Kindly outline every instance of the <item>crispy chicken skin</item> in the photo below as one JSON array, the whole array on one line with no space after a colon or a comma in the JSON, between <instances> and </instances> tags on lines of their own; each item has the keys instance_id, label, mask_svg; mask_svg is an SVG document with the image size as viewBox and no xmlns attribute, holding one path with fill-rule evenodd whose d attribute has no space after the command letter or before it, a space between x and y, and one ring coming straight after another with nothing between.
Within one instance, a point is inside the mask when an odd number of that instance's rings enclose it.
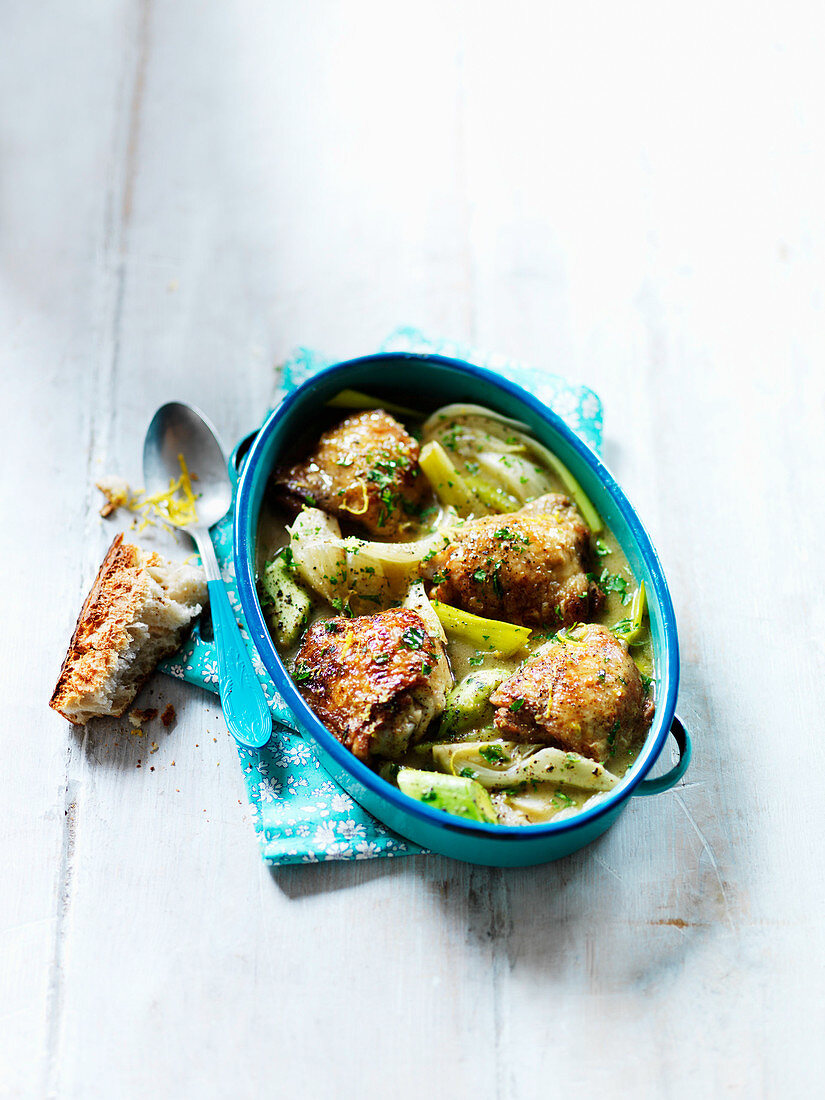
<instances>
[{"instance_id":1,"label":"crispy chicken skin","mask_svg":"<svg viewBox=\"0 0 825 1100\"><path fill-rule=\"evenodd\" d=\"M294 675L303 697L336 738L365 763L374 757L397 758L423 735L431 720L442 712L452 680L442 642L428 634L424 621L416 611L400 608L358 618L334 618L312 625L295 660Z\"/></svg>"},{"instance_id":2,"label":"crispy chicken skin","mask_svg":"<svg viewBox=\"0 0 825 1100\"><path fill-rule=\"evenodd\" d=\"M557 639L531 658L492 694L491 703L496 707L495 726L505 738L526 743L547 743L602 762L615 752L621 751L646 732L650 725L654 709L653 701L646 697L639 672L626 644L601 625L589 624L572 629L566 638Z\"/></svg>"},{"instance_id":3,"label":"crispy chicken skin","mask_svg":"<svg viewBox=\"0 0 825 1100\"><path fill-rule=\"evenodd\" d=\"M422 565L422 576L431 583L430 596L474 614L531 627L560 627L588 620L598 613L603 603L603 593L586 575L590 555L589 530L571 500L561 494L547 494L514 513L470 520L452 529L448 546Z\"/></svg>"},{"instance_id":4,"label":"crispy chicken skin","mask_svg":"<svg viewBox=\"0 0 825 1100\"><path fill-rule=\"evenodd\" d=\"M418 468L419 445L392 416L383 410L369 410L350 416L322 435L312 453L297 465L278 471L275 478L276 492L284 501L293 505L306 502L366 529L371 534L390 539L413 533L426 490L426 482Z\"/></svg>"}]
</instances>

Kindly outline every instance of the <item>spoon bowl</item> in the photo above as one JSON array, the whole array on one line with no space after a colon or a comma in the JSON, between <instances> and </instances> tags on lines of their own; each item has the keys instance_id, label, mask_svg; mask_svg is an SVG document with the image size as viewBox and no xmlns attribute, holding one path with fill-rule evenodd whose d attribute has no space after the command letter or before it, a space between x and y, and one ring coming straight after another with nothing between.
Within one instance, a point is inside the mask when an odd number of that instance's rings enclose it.
<instances>
[{"instance_id":1,"label":"spoon bowl","mask_svg":"<svg viewBox=\"0 0 825 1100\"><path fill-rule=\"evenodd\" d=\"M199 526L212 527L226 514L232 504L232 486L227 470L223 449L214 427L204 414L194 407L180 402L170 402L160 407L153 417L146 434L143 455L145 490L150 494L167 490L170 480L176 480L180 475L179 455L183 454L192 476L197 497L197 510Z\"/></svg>"}]
</instances>

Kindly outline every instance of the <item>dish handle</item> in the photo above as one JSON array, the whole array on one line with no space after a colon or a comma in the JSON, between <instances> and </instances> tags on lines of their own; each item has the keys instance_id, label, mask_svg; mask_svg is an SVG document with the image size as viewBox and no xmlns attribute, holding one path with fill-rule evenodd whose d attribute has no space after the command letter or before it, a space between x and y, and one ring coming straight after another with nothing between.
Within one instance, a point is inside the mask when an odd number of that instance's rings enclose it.
<instances>
[{"instance_id":1,"label":"dish handle","mask_svg":"<svg viewBox=\"0 0 825 1100\"><path fill-rule=\"evenodd\" d=\"M236 446L233 450L228 460L227 464L229 475L234 487L237 487L237 485L242 467L251 446L258 434L258 429L247 434Z\"/></svg>"},{"instance_id":2,"label":"dish handle","mask_svg":"<svg viewBox=\"0 0 825 1100\"><path fill-rule=\"evenodd\" d=\"M672 788L684 775L690 763L692 754L692 746L690 736L679 718L675 716L672 723L670 731L680 750L680 757L678 762L664 775L651 779L642 780L635 789L634 795L641 795L645 796L656 795Z\"/></svg>"}]
</instances>

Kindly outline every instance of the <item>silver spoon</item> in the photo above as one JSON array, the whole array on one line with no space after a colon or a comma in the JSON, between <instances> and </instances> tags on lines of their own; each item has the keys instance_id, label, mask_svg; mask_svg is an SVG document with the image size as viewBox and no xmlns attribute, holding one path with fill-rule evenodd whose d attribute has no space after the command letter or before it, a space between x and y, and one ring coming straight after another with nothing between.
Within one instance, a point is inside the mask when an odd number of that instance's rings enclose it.
<instances>
[{"instance_id":1,"label":"silver spoon","mask_svg":"<svg viewBox=\"0 0 825 1100\"><path fill-rule=\"evenodd\" d=\"M143 464L146 493L150 494L168 489L170 479L180 477L179 454L183 456L189 471L197 476L197 520L183 527L196 543L207 578L218 663L220 697L226 723L238 742L255 749L268 743L272 732L272 721L266 698L243 641L221 577L209 531L228 511L232 502L232 488L222 447L210 422L194 407L179 401L160 406L148 427L144 443Z\"/></svg>"}]
</instances>

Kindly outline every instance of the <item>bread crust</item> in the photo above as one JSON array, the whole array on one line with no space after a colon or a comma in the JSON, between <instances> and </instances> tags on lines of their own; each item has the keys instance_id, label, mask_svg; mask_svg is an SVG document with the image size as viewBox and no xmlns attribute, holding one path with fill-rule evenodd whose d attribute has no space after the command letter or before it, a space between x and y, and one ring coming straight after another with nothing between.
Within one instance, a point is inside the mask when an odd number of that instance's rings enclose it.
<instances>
[{"instance_id":1,"label":"bread crust","mask_svg":"<svg viewBox=\"0 0 825 1100\"><path fill-rule=\"evenodd\" d=\"M165 565L164 559L156 553L145 554L138 547L124 542L122 534L117 534L109 548L80 612L49 706L75 725L85 725L92 715L87 713L89 700L99 696L114 679L121 656L134 648L135 642L127 629L138 621L138 613L144 604L148 585L146 567ZM151 673L151 669L136 680L124 702L99 713L115 717L123 714ZM179 646L182 630L169 630L168 645L163 645L156 659L172 654ZM191 617L201 610L198 604Z\"/></svg>"}]
</instances>

